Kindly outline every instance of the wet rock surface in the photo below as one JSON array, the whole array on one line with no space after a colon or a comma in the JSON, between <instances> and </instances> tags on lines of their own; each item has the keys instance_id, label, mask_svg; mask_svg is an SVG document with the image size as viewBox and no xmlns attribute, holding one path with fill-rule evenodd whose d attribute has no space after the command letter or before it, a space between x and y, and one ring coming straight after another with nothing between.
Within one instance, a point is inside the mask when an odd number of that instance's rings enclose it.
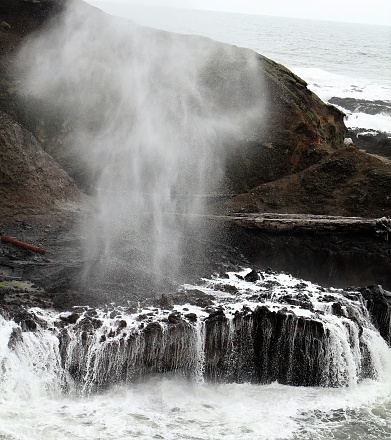
<instances>
[{"instance_id":1,"label":"wet rock surface","mask_svg":"<svg viewBox=\"0 0 391 440\"><path fill-rule=\"evenodd\" d=\"M262 383L275 382L300 386L346 386L368 378L376 377L377 355L373 341L377 337L367 317L367 310L384 337L390 337L383 331L390 328L390 308L384 313L384 299L388 300L391 294L378 286L365 289L327 289L294 278L287 274L247 269L241 272L228 272L228 278L214 277L199 284L199 291L210 298L211 304L205 307L188 303L174 305L173 309L165 309L151 305L133 308L109 305L100 309L87 306L74 308L71 312L57 312L36 308L5 316L18 324L10 334L8 346L12 348L22 344L25 332L50 332L58 338L62 368L71 375L80 393L87 394L106 388L116 383L133 382L158 374L173 374L195 380L206 380L211 382ZM190 298L196 293L194 287L189 285L182 293ZM246 281L245 276L251 273L259 274L257 281ZM236 287L236 292L226 290L227 283Z\"/></svg>"},{"instance_id":2,"label":"wet rock surface","mask_svg":"<svg viewBox=\"0 0 391 440\"><path fill-rule=\"evenodd\" d=\"M338 105L352 112L357 113L364 113L374 115L382 113L391 115L391 105L390 101L382 100L378 100L370 101L362 99L350 98L345 98L333 97L328 101L332 104Z\"/></svg>"},{"instance_id":3,"label":"wet rock surface","mask_svg":"<svg viewBox=\"0 0 391 440\"><path fill-rule=\"evenodd\" d=\"M366 306L371 316L373 323L387 343L391 346L391 293L383 289L382 286L377 285L359 289L366 302Z\"/></svg>"}]
</instances>

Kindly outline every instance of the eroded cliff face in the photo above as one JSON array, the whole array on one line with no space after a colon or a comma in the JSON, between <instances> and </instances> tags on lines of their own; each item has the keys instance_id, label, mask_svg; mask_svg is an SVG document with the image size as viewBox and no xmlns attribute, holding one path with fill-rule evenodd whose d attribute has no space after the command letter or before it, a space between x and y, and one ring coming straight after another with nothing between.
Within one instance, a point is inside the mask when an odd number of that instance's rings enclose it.
<instances>
[{"instance_id":1,"label":"eroded cliff face","mask_svg":"<svg viewBox=\"0 0 391 440\"><path fill-rule=\"evenodd\" d=\"M240 143L241 147L228 160L228 173L234 183L233 188L234 192L247 192L251 189L261 184L274 181L286 176L299 172L320 161L342 147L345 133L342 113L334 107L325 105L315 94L308 90L305 82L283 66L258 54L259 61L268 96L266 122L254 137Z\"/></svg>"},{"instance_id":2,"label":"eroded cliff face","mask_svg":"<svg viewBox=\"0 0 391 440\"><path fill-rule=\"evenodd\" d=\"M328 155L320 161L304 170L258 186L246 193L233 198L217 207L218 212L270 212L349 216L359 216L371 218L377 218L390 215L391 209L391 199L388 194L391 186L391 161L383 157L368 154L354 146L350 146Z\"/></svg>"},{"instance_id":3,"label":"eroded cliff face","mask_svg":"<svg viewBox=\"0 0 391 440\"><path fill-rule=\"evenodd\" d=\"M228 48L233 57L230 62L225 55L228 46L201 37L176 35L141 27L127 21L124 26L138 36L138 45L144 40L153 40L156 44L156 52L170 40L178 42L190 51L195 47L210 46L215 55L214 60L203 72L202 81L208 90L222 92L222 104L232 94L240 95L240 88L247 79L240 79L243 63L250 58L256 63L260 81L258 112L242 131L236 131L223 139L226 157L224 162L225 178L219 193L243 194L229 202L215 206L216 212L283 212L378 217L390 214L391 200L387 193L391 175L390 164L387 160L369 155L357 149L343 147L345 128L342 114L334 107L325 105L319 98L307 89L305 82L284 67L262 56L240 48ZM49 99L26 92L23 85L28 58L21 56L16 70L15 58L32 34L36 38L60 24L64 18L64 10L71 2L58 0L35 2L8 0L1 5L0 18L3 24L0 28L0 108L26 128L75 180L79 187L89 190L94 186L97 170L91 162L81 157L75 134L83 130L92 133L106 118L103 111L108 94L115 98L120 92L115 82L92 80L91 93L94 97L93 105L85 107L64 102L60 94L53 93ZM95 42L102 38L106 29L124 25L124 21L107 15L83 2L75 1L79 13L80 28L85 28L90 38L84 42L86 55L100 50ZM104 79L107 66L102 58L101 67L93 74ZM115 51L120 41L108 42L107 53ZM67 93L77 95L79 90L70 88ZM59 40L56 44L60 53L63 41ZM130 49L127 56L132 56Z\"/></svg>"},{"instance_id":4,"label":"eroded cliff face","mask_svg":"<svg viewBox=\"0 0 391 440\"><path fill-rule=\"evenodd\" d=\"M39 214L43 211L51 212L69 202L80 202L80 192L68 175L42 148L31 133L26 130L6 114L0 111L0 184L1 218L7 217L11 219L15 217Z\"/></svg>"}]
</instances>

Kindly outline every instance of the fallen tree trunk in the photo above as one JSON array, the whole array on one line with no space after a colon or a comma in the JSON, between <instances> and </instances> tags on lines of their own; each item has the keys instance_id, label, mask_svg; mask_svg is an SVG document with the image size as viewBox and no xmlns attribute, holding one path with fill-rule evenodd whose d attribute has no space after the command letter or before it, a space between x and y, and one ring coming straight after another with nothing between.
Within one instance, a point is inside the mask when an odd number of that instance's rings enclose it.
<instances>
[{"instance_id":1,"label":"fallen tree trunk","mask_svg":"<svg viewBox=\"0 0 391 440\"><path fill-rule=\"evenodd\" d=\"M319 215L297 214L259 213L255 214L232 214L228 216L214 216L216 220L228 221L245 228L252 228L273 231L317 231L340 232L372 232L374 235L377 227L377 220L359 217L347 217Z\"/></svg>"},{"instance_id":2,"label":"fallen tree trunk","mask_svg":"<svg viewBox=\"0 0 391 440\"><path fill-rule=\"evenodd\" d=\"M46 253L44 249L24 242L9 236L3 235L0 238L2 243L6 243L29 250L36 253L42 254Z\"/></svg>"}]
</instances>

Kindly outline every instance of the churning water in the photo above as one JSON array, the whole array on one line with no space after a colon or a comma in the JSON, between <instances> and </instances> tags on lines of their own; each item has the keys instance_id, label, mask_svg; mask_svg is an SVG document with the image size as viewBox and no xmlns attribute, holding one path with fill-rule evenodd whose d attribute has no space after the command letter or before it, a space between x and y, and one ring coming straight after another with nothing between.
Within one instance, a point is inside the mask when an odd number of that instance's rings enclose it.
<instances>
[{"instance_id":1,"label":"churning water","mask_svg":"<svg viewBox=\"0 0 391 440\"><path fill-rule=\"evenodd\" d=\"M385 384L369 381L351 389L320 389L292 387L275 384L261 386L246 384L204 385L166 378L152 379L146 383L125 387L116 387L102 394L83 398L72 398L65 396L36 396L23 400L17 397L2 403L0 410L0 438L10 440L39 440L46 438L52 440L97 439L138 439L142 440L159 439L171 440L178 439L210 440L231 439L255 440L292 439L389 439L391 434L390 424L391 408L384 396L390 391Z\"/></svg>"}]
</instances>

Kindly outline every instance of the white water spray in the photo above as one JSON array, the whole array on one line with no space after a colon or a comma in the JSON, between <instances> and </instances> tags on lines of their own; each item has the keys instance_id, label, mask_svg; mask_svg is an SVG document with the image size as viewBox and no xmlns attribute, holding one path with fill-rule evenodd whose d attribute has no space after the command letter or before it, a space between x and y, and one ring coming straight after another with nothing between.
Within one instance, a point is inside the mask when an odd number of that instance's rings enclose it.
<instances>
[{"instance_id":1,"label":"white water spray","mask_svg":"<svg viewBox=\"0 0 391 440\"><path fill-rule=\"evenodd\" d=\"M89 267L101 281L111 277L122 278L130 266L158 279L169 275L174 278L182 256L188 215L203 213L204 196L214 194L224 186L224 169L225 159L238 139L251 136L255 126L260 127L266 107L266 95L256 54L251 51L217 43L203 37L185 36L144 28L132 22L108 16L89 6L73 1L61 20L28 43L20 55L20 65L24 70L25 95L29 98L43 102L64 115L65 123L72 127L69 139L75 154L91 174L95 195L95 210L88 219L85 231L86 260L97 263Z\"/></svg>"}]
</instances>

